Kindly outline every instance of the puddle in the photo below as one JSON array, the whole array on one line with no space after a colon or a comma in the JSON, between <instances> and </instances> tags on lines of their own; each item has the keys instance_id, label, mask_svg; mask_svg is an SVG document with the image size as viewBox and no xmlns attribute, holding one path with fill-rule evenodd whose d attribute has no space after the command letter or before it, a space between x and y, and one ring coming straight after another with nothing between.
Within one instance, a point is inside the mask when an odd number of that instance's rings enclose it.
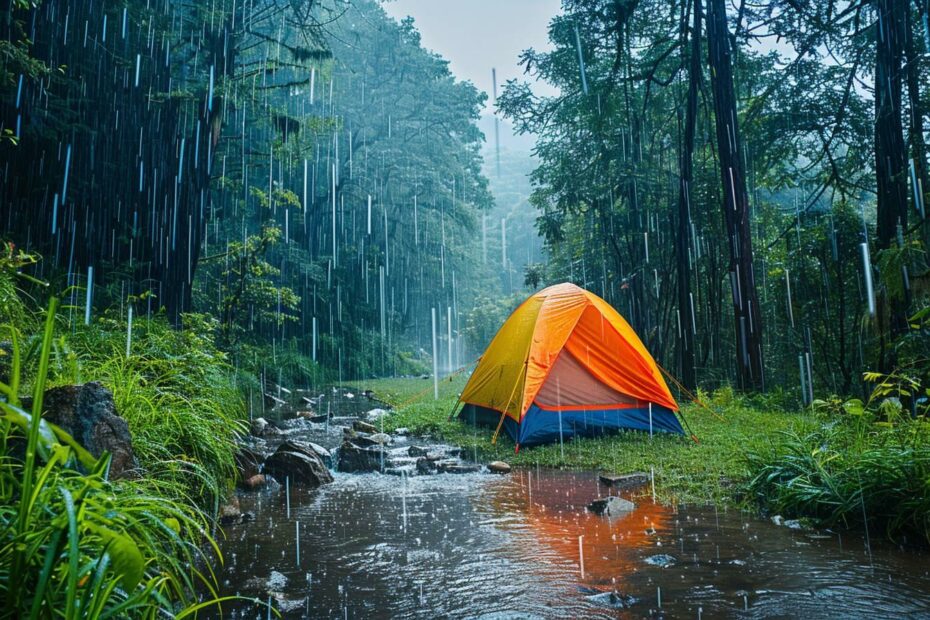
<instances>
[{"instance_id":1,"label":"puddle","mask_svg":"<svg viewBox=\"0 0 930 620\"><path fill-rule=\"evenodd\" d=\"M776 617L829 618L859 616L896 618L930 614L930 563L924 555L873 542L871 565L861 537L831 535L795 530L743 514L692 506L672 508L653 504L650 496L633 497L637 509L613 518L597 516L584 509L591 500L608 493L595 473L532 469L501 476L486 474L446 474L410 477L378 474L335 474L335 482L313 491L291 487L291 516L287 519L284 489L241 496L242 509L255 513L255 522L227 527L221 546L227 562L220 575L222 595L240 594L268 601L268 590L290 610L284 617L357 618L579 618L700 617ZM225 618L266 618L268 610L240 600L224 606ZM584 576L579 561L579 535L584 558ZM300 557L298 562L296 530L300 531Z\"/></svg>"}]
</instances>

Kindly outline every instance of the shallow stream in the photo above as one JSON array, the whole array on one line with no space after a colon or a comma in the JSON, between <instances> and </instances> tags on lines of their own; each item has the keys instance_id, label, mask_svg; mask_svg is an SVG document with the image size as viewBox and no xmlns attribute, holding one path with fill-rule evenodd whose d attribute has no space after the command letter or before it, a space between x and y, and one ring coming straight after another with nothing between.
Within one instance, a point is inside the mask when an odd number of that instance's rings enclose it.
<instances>
[{"instance_id":1,"label":"shallow stream","mask_svg":"<svg viewBox=\"0 0 930 620\"><path fill-rule=\"evenodd\" d=\"M335 473L335 483L313 490L290 488L290 517L285 488L242 496L242 509L254 512L256 521L228 527L221 545L227 562L220 575L223 595L240 594L268 601L271 589L277 604L291 609L283 617L358 618L562 618L717 617L878 618L930 617L930 563L927 556L872 540L870 553L862 537L796 530L748 515L694 506L666 507L654 504L647 488L639 493L636 510L615 518L596 516L585 509L590 500L610 493L594 473L533 469L502 476L487 474L412 476ZM226 618L266 618L267 607L241 601L225 605Z\"/></svg>"}]
</instances>

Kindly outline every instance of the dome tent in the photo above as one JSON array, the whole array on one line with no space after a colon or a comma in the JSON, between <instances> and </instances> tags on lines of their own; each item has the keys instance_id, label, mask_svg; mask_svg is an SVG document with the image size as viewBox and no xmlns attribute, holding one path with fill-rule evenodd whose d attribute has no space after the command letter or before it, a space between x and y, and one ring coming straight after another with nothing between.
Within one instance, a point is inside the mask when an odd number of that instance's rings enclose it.
<instances>
[{"instance_id":1,"label":"dome tent","mask_svg":"<svg viewBox=\"0 0 930 620\"><path fill-rule=\"evenodd\" d=\"M519 447L551 442L576 436L593 436L620 429L685 433L675 414L678 407L660 373L658 366L629 324L603 299L571 283L561 283L533 294L516 309L502 326L480 359L461 396L464 406L459 417L468 422L502 427Z\"/></svg>"}]
</instances>

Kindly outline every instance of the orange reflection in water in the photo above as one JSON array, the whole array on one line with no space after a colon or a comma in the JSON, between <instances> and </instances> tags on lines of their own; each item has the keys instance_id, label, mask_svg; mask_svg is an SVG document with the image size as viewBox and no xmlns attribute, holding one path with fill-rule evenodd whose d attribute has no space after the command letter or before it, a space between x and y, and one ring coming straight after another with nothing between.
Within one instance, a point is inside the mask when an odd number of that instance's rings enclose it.
<instances>
[{"instance_id":1,"label":"orange reflection in water","mask_svg":"<svg viewBox=\"0 0 930 620\"><path fill-rule=\"evenodd\" d=\"M641 565L642 548L654 549L656 554L668 552L657 546L658 535L669 531L674 514L671 508L653 503L648 487L633 494L625 493L619 494L637 505L631 513L612 517L596 515L586 508L596 498L618 493L599 483L593 472L566 472L554 470L516 470L510 477L510 483L496 488L491 501L497 511L523 514L540 543L553 551L559 558L578 566L579 582L592 586L616 588ZM584 576L581 575L579 535L584 563Z\"/></svg>"}]
</instances>

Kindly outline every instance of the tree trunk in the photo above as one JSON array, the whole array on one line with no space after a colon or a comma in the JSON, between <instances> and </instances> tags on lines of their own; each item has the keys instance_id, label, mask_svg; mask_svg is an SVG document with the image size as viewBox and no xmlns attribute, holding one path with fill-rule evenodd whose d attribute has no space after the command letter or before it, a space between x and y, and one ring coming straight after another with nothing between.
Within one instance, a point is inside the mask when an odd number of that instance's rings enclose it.
<instances>
[{"instance_id":1,"label":"tree trunk","mask_svg":"<svg viewBox=\"0 0 930 620\"><path fill-rule=\"evenodd\" d=\"M701 78L701 0L693 0L694 7L688 90L682 152L680 158L680 179L676 246L679 334L678 342L681 381L687 389L694 390L696 386L694 339L695 335L691 328L694 324L690 271L690 238L691 218L690 199L693 176L693 155L694 151L699 82ZM687 33L686 26L682 32Z\"/></svg>"},{"instance_id":2,"label":"tree trunk","mask_svg":"<svg viewBox=\"0 0 930 620\"><path fill-rule=\"evenodd\" d=\"M762 348L762 321L754 275L748 197L737 120L736 100L732 74L730 41L728 34L725 0L710 0L708 7L708 49L715 113L716 135L724 198L725 221L729 240L730 260L729 269L736 331L737 375L738 386L742 389L764 389L764 376Z\"/></svg>"},{"instance_id":3,"label":"tree trunk","mask_svg":"<svg viewBox=\"0 0 930 620\"><path fill-rule=\"evenodd\" d=\"M907 0L876 0L875 6L877 14L875 81L875 158L877 189L877 245L879 250L886 250L896 243L899 227L906 231L908 206L906 150L903 134L902 82L904 78L902 64L904 55ZM882 341L879 365L881 370L888 371L894 366L893 354L886 355L886 339L903 333L907 328L905 299L889 299L886 291L880 300L879 319ZM901 276L898 274L882 274L884 278Z\"/></svg>"},{"instance_id":4,"label":"tree trunk","mask_svg":"<svg viewBox=\"0 0 930 620\"><path fill-rule=\"evenodd\" d=\"M910 6L906 6L905 15L905 49L907 73L906 78L909 103L909 115L908 140L916 178L923 193L923 207L927 208L927 195L930 195L930 173L928 169L926 145L924 138L923 107L920 95L920 47L914 37ZM917 0L918 14L918 22L922 22L925 18L922 0ZM915 200L914 208L917 213L917 206L916 201L918 188L914 187L911 198ZM924 24L918 23L918 29L922 29Z\"/></svg>"}]
</instances>

